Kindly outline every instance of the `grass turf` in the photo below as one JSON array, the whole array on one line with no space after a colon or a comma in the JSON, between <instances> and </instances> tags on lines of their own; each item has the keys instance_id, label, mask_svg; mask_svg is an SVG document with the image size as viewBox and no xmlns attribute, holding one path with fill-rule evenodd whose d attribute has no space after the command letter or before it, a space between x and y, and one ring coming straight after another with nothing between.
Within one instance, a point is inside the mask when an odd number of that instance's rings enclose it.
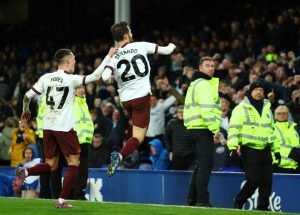
<instances>
[{"instance_id":1,"label":"grass turf","mask_svg":"<svg viewBox=\"0 0 300 215\"><path fill-rule=\"evenodd\" d=\"M238 210L217 208L202 208L179 206L156 205L144 204L118 203L99 202L77 201L70 201L71 204L75 206L75 208L67 209L55 209L55 200L28 199L12 198L0 198L0 215L36 215L40 214L47 215L57 215L61 214L66 215L70 214L71 215L111 215L171 215L175 214L182 215L190 215L194 214L209 215L247 215L276 214L271 212L249 211ZM280 213L280 215L286 215L292 213Z\"/></svg>"}]
</instances>

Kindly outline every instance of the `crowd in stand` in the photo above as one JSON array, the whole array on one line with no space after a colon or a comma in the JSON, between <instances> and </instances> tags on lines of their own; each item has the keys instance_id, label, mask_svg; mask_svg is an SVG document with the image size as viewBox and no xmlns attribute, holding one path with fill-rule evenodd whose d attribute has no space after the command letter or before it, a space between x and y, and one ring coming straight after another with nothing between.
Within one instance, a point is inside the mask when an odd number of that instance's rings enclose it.
<instances>
[{"instance_id":1,"label":"crowd in stand","mask_svg":"<svg viewBox=\"0 0 300 215\"><path fill-rule=\"evenodd\" d=\"M186 140L186 135L181 114L185 95L195 69L198 68L199 59L204 56L212 56L216 65L216 73L220 79L219 91L222 103L222 127L224 135L224 140L216 144L214 170L219 170L224 167L233 166L238 166L238 162L229 160L226 145L226 135L231 111L243 98L249 84L259 80L264 84L266 91L265 95L271 102L273 111L280 103L289 106L291 120L299 124L300 116L300 7L294 7L274 15L269 19L263 16L250 16L241 20L235 19L221 22L218 26L212 27L206 24L199 26L182 26L175 30L154 28L146 37L140 38L163 45L173 42L176 46L176 52L169 57L155 55L149 58L151 66L151 79L152 87L150 124L145 143L133 154L132 158L122 164L122 168L171 169L190 169L193 162L193 149ZM39 98L31 103L36 107L31 107L33 117L29 125L17 125L22 111L22 98L36 80L42 75L56 70L56 66L52 60L52 56L58 45L53 42L29 41L22 43L17 41L0 45L0 165L6 165L17 166L22 160L22 152L29 144L35 144L35 139L29 136L34 134ZM109 161L109 156L112 151L121 149L126 136L127 129L129 124L127 113L121 107L115 84L106 85L100 80L95 84L91 83L86 86L86 99L95 127L93 143L90 147L89 167L105 167ZM94 42L66 44L76 55L76 74L89 75L93 70L99 66L110 45L104 40L99 39ZM245 10L250 10L254 6L249 4ZM184 163L178 162L178 158L187 161Z\"/></svg>"}]
</instances>

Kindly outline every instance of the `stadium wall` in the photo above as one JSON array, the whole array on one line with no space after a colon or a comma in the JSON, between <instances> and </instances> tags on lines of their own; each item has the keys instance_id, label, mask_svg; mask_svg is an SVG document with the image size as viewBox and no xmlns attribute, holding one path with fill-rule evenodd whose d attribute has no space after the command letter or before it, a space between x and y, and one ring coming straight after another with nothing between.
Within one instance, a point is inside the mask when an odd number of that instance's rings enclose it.
<instances>
[{"instance_id":1,"label":"stadium wall","mask_svg":"<svg viewBox=\"0 0 300 215\"><path fill-rule=\"evenodd\" d=\"M90 169L89 174L88 185L86 197L91 201L127 202L138 203L164 204L173 205L184 205L191 173L190 171L160 171L138 170L119 170L113 177L109 178L106 173L106 169ZM272 211L293 212L300 212L300 204L298 203L300 186L300 175L274 174L273 181L273 189L270 198L270 208ZM214 207L231 208L233 199L244 183L244 173L217 172L213 172L211 178L209 187L211 203ZM253 210L257 205L258 199L258 190L254 195L250 198L244 208ZM0 173L10 174L12 170L11 168L0 167Z\"/></svg>"}]
</instances>

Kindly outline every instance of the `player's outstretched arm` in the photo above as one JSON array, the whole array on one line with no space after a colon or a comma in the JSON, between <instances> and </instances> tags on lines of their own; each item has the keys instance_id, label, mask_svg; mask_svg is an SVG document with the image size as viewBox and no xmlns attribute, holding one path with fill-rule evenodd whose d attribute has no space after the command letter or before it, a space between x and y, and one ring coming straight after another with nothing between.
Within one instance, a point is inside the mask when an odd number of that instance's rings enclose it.
<instances>
[{"instance_id":1,"label":"player's outstretched arm","mask_svg":"<svg viewBox=\"0 0 300 215\"><path fill-rule=\"evenodd\" d=\"M106 56L98 68L91 74L86 76L85 83L88 83L99 80L101 77L104 71L105 66L110 62L112 56L117 52L117 48L113 47L112 48L111 47L107 56Z\"/></svg>"},{"instance_id":2,"label":"player's outstretched arm","mask_svg":"<svg viewBox=\"0 0 300 215\"><path fill-rule=\"evenodd\" d=\"M112 77L111 79L112 75L112 69L108 67L106 67L102 75L102 80L107 84L111 84L112 82Z\"/></svg>"},{"instance_id":3,"label":"player's outstretched arm","mask_svg":"<svg viewBox=\"0 0 300 215\"><path fill-rule=\"evenodd\" d=\"M158 54L167 55L171 54L175 49L176 47L173 43L169 43L169 45L167 46L162 47L164 46L158 46L157 52Z\"/></svg>"},{"instance_id":4,"label":"player's outstretched arm","mask_svg":"<svg viewBox=\"0 0 300 215\"><path fill-rule=\"evenodd\" d=\"M31 117L31 113L29 109L29 105L31 100L32 99L25 94L24 98L23 99L23 111L21 117L22 120L29 121L30 117Z\"/></svg>"}]
</instances>

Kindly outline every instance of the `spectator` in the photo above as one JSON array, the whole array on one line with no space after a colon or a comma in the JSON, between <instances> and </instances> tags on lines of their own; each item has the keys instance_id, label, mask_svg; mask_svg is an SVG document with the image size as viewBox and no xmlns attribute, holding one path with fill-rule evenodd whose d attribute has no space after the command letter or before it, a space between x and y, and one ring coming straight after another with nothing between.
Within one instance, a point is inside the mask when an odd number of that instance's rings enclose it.
<instances>
[{"instance_id":1,"label":"spectator","mask_svg":"<svg viewBox=\"0 0 300 215\"><path fill-rule=\"evenodd\" d=\"M94 105L94 100L96 99L96 95L95 84L93 83L89 83L88 85L87 83L86 90L86 99L89 109L93 109L95 108Z\"/></svg>"},{"instance_id":2,"label":"spectator","mask_svg":"<svg viewBox=\"0 0 300 215\"><path fill-rule=\"evenodd\" d=\"M39 176L30 176L26 178L21 189L22 190L21 195L22 198L36 198L38 197L39 189ZM23 151L23 155L22 153L23 158L22 162L17 166L20 167L29 168L39 163L41 163L41 159L39 158L34 158L34 150L30 147L26 147Z\"/></svg>"},{"instance_id":3,"label":"spectator","mask_svg":"<svg viewBox=\"0 0 300 215\"><path fill-rule=\"evenodd\" d=\"M152 163L152 170L166 170L170 168L170 163L168 150L164 149L162 142L158 139L153 139L153 140L149 142L150 146L150 160Z\"/></svg>"},{"instance_id":4,"label":"spectator","mask_svg":"<svg viewBox=\"0 0 300 215\"><path fill-rule=\"evenodd\" d=\"M108 116L113 107L111 103L104 103L101 101L102 100L98 98L94 100L94 102L96 110L96 115L94 119L93 120L95 127L95 133L100 133L104 138L108 138L113 126L113 124L112 119Z\"/></svg>"},{"instance_id":5,"label":"spectator","mask_svg":"<svg viewBox=\"0 0 300 215\"><path fill-rule=\"evenodd\" d=\"M171 84L173 85L175 82L176 78L180 76L182 74L183 70L184 57L183 56L181 53L175 53L171 55L171 71L169 75L168 73L168 79L169 79Z\"/></svg>"},{"instance_id":6,"label":"spectator","mask_svg":"<svg viewBox=\"0 0 300 215\"><path fill-rule=\"evenodd\" d=\"M27 121L23 120L22 119L19 123L19 128L14 129L12 133L12 138L11 147L9 151L9 153L11 157L11 166L13 167L17 167L19 163L21 163L23 159L23 151L28 145L37 143L36 142L36 137L35 132L31 129L29 128L28 123Z\"/></svg>"},{"instance_id":7,"label":"spectator","mask_svg":"<svg viewBox=\"0 0 300 215\"><path fill-rule=\"evenodd\" d=\"M221 127L225 130L226 134L225 132L224 136L227 137L227 132L229 124L229 119L231 115L231 106L232 102L230 98L226 95L223 95L221 98L221 102L222 116Z\"/></svg>"},{"instance_id":8,"label":"spectator","mask_svg":"<svg viewBox=\"0 0 300 215\"><path fill-rule=\"evenodd\" d=\"M114 109L112 116L112 126L108 139L110 147L111 145L112 147L112 151L119 151L122 149L124 140L125 140L126 136L125 132L127 127L128 127L125 114L122 108L123 107L118 106L118 107Z\"/></svg>"},{"instance_id":9,"label":"spectator","mask_svg":"<svg viewBox=\"0 0 300 215\"><path fill-rule=\"evenodd\" d=\"M165 111L168 109L178 100L179 103L183 103L183 96L176 92L175 88L171 87L171 86L166 78L165 77L161 86L161 90L169 93L167 94L171 95L164 100L158 100L158 99L155 95L151 95L151 102L150 117L150 121L146 136L148 140L151 140L155 138L160 138L158 139L163 140L163 135L165 128Z\"/></svg>"},{"instance_id":10,"label":"spectator","mask_svg":"<svg viewBox=\"0 0 300 215\"><path fill-rule=\"evenodd\" d=\"M88 165L89 168L98 168L107 166L109 162L110 151L108 145L107 141L105 140L101 134L97 133L95 133L93 139L92 145L89 146L89 150Z\"/></svg>"},{"instance_id":11,"label":"spectator","mask_svg":"<svg viewBox=\"0 0 300 215\"><path fill-rule=\"evenodd\" d=\"M151 95L151 100L150 119L149 127L146 134L146 138L152 139L157 138L162 139L165 127L165 111L169 108L176 102L176 98L173 96L171 96L165 100L158 100L156 96L155 95Z\"/></svg>"},{"instance_id":12,"label":"spectator","mask_svg":"<svg viewBox=\"0 0 300 215\"><path fill-rule=\"evenodd\" d=\"M291 100L287 105L288 108L292 118L292 121L296 122L300 122L300 90L295 90L292 92L291 99ZM297 125L298 129L300 129L300 125L298 123Z\"/></svg>"},{"instance_id":13,"label":"spectator","mask_svg":"<svg viewBox=\"0 0 300 215\"><path fill-rule=\"evenodd\" d=\"M18 103L16 109L16 115L19 116L21 115L22 111L22 99L27 91L29 90L31 86L29 81L28 78L25 73L22 73L20 76L20 80L17 84L14 90L14 94L13 95L18 98Z\"/></svg>"},{"instance_id":14,"label":"spectator","mask_svg":"<svg viewBox=\"0 0 300 215\"><path fill-rule=\"evenodd\" d=\"M275 121L276 119L275 128L276 141L279 142L280 146L281 162L279 163L273 155L273 164L275 164L273 170L274 172L279 173L300 174L299 167L300 156L298 155L295 160L291 156L296 151L300 151L299 146L300 146L299 139L299 131L297 127L297 124L293 122L288 120L289 110L286 106L280 105L275 110Z\"/></svg>"},{"instance_id":15,"label":"spectator","mask_svg":"<svg viewBox=\"0 0 300 215\"><path fill-rule=\"evenodd\" d=\"M9 153L9 150L11 146L12 140L12 133L13 129L17 127L17 124L15 119L13 118L7 118L4 123L4 128L0 137L0 166L10 166L11 160Z\"/></svg>"},{"instance_id":16,"label":"spectator","mask_svg":"<svg viewBox=\"0 0 300 215\"><path fill-rule=\"evenodd\" d=\"M275 72L266 72L263 74L263 78L264 80L270 82L274 82L272 83L276 82L276 76Z\"/></svg>"},{"instance_id":17,"label":"spectator","mask_svg":"<svg viewBox=\"0 0 300 215\"><path fill-rule=\"evenodd\" d=\"M39 189L39 176L31 176L26 179L22 185L21 189L22 189L21 197L24 198L37 198ZM14 196L13 188L12 186L14 177L12 176L7 175L3 174L0 174L0 196ZM24 167L28 168L36 164L41 162L41 158L33 158L34 156L34 151L31 147L27 147L23 150L22 155L23 159L21 163L17 166L20 167Z\"/></svg>"},{"instance_id":18,"label":"spectator","mask_svg":"<svg viewBox=\"0 0 300 215\"><path fill-rule=\"evenodd\" d=\"M9 117L13 117L15 115L14 112L13 108L10 105L5 99L1 98L0 99L0 121L4 121L3 122Z\"/></svg>"},{"instance_id":19,"label":"spectator","mask_svg":"<svg viewBox=\"0 0 300 215\"><path fill-rule=\"evenodd\" d=\"M242 88L242 83L243 85L242 81L243 81L240 76L241 70L236 64L232 64L229 70L229 76L227 78L227 83L230 87L236 89L234 90L238 90Z\"/></svg>"},{"instance_id":20,"label":"spectator","mask_svg":"<svg viewBox=\"0 0 300 215\"><path fill-rule=\"evenodd\" d=\"M225 171L229 170L231 171L235 170L239 170L239 159L229 159L229 151L227 145L227 139L228 135L227 131L229 126L229 121L231 114L231 108L230 106L231 102L229 97L225 94L220 96L221 98L222 118L221 125L220 134L218 138L214 139L214 144L213 165L213 171Z\"/></svg>"},{"instance_id":21,"label":"spectator","mask_svg":"<svg viewBox=\"0 0 300 215\"><path fill-rule=\"evenodd\" d=\"M265 57L267 62L269 63L272 62L276 62L280 59L277 58L279 58L275 51L275 49L274 45L271 45L271 44L267 46L267 53Z\"/></svg>"},{"instance_id":22,"label":"spectator","mask_svg":"<svg viewBox=\"0 0 300 215\"><path fill-rule=\"evenodd\" d=\"M192 78L193 75L195 71L194 68L190 67L185 67L184 66L183 71L182 75L179 78L178 88L177 91L178 91L183 95L185 96L189 85L190 85Z\"/></svg>"},{"instance_id":23,"label":"spectator","mask_svg":"<svg viewBox=\"0 0 300 215\"><path fill-rule=\"evenodd\" d=\"M164 138L164 139L167 151L168 149L170 161L172 162L171 169L174 170L187 170L191 168L192 164L194 161L194 155L191 143L188 141L188 137L187 130L183 123L183 106L181 105L182 106L178 106L177 111L176 118L169 121L166 127Z\"/></svg>"},{"instance_id":24,"label":"spectator","mask_svg":"<svg viewBox=\"0 0 300 215\"><path fill-rule=\"evenodd\" d=\"M164 82L168 82L168 80L166 76L164 75L166 74L160 75L158 74L154 79L154 83L153 83L151 88L152 94L153 95L154 95L158 98L156 99L161 99L165 100L168 96L168 92L167 91L163 91L162 87L164 84Z\"/></svg>"}]
</instances>

